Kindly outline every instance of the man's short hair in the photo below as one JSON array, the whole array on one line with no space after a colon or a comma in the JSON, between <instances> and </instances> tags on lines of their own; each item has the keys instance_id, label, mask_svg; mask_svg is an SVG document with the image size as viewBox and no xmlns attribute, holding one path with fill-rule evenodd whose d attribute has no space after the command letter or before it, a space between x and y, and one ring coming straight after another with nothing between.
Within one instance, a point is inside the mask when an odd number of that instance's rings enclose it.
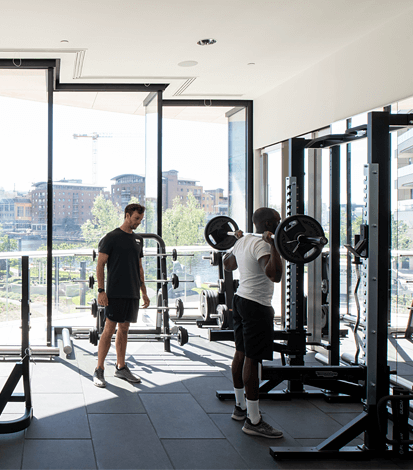
<instances>
[{"instance_id":1,"label":"man's short hair","mask_svg":"<svg viewBox=\"0 0 413 470\"><path fill-rule=\"evenodd\" d=\"M254 213L252 218L253 222L256 226L260 226L266 222L276 220L280 221L280 214L275 209L267 207L262 207L257 209Z\"/></svg>"},{"instance_id":2,"label":"man's short hair","mask_svg":"<svg viewBox=\"0 0 413 470\"><path fill-rule=\"evenodd\" d=\"M125 206L124 215L125 219L128 213L131 217L135 211L138 211L139 214L143 214L145 210L145 207L139 204L135 203Z\"/></svg>"}]
</instances>

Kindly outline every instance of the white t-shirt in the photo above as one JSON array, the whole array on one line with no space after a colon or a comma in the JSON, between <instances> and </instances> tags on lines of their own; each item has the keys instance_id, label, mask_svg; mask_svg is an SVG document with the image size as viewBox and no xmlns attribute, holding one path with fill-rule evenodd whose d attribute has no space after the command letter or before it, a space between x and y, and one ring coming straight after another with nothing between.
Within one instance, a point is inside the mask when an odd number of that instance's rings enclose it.
<instances>
[{"instance_id":1,"label":"white t-shirt","mask_svg":"<svg viewBox=\"0 0 413 470\"><path fill-rule=\"evenodd\" d=\"M240 283L236 293L239 296L256 302L266 306L271 306L271 302L274 289L274 284L265 274L258 261L262 256L270 255L272 246L260 238L250 235L246 235L239 239L234 246L232 252L236 259L240 275Z\"/></svg>"}]
</instances>

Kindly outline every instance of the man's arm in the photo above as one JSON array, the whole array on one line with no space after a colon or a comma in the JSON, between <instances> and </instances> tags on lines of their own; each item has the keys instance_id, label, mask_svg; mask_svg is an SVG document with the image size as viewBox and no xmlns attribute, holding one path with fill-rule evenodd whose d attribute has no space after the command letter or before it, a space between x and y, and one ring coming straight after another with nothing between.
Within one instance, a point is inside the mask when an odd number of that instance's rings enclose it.
<instances>
[{"instance_id":1,"label":"man's arm","mask_svg":"<svg viewBox=\"0 0 413 470\"><path fill-rule=\"evenodd\" d=\"M232 252L227 252L224 257L223 261L224 269L227 271L232 271L236 270L238 266L237 265L236 257L234 256Z\"/></svg>"},{"instance_id":2,"label":"man's arm","mask_svg":"<svg viewBox=\"0 0 413 470\"><path fill-rule=\"evenodd\" d=\"M150 305L150 301L147 295L147 292L145 283L144 272L143 270L141 258L139 260L139 269L141 285L140 284L140 289L142 293L142 297L143 301L142 308L146 308Z\"/></svg>"},{"instance_id":3,"label":"man's arm","mask_svg":"<svg viewBox=\"0 0 413 470\"><path fill-rule=\"evenodd\" d=\"M282 280L283 268L281 257L275 247L273 239L271 237L272 233L265 231L262 237L262 239L271 245L271 251L270 255L262 256L258 261L264 272L269 279L273 282L278 283Z\"/></svg>"},{"instance_id":4,"label":"man's arm","mask_svg":"<svg viewBox=\"0 0 413 470\"><path fill-rule=\"evenodd\" d=\"M235 271L238 267L237 263L236 258L232 251L231 252L227 252L224 257L223 260L224 269L227 271ZM235 231L234 235L237 240L243 237L243 232L242 230L238 230L236 231Z\"/></svg>"},{"instance_id":5,"label":"man's arm","mask_svg":"<svg viewBox=\"0 0 413 470\"><path fill-rule=\"evenodd\" d=\"M109 256L105 253L99 252L98 256L97 265L96 271L97 275L98 288L103 289L105 288L104 281L104 268L108 261ZM108 306L108 300L106 292L98 293L98 304L104 306Z\"/></svg>"}]
</instances>

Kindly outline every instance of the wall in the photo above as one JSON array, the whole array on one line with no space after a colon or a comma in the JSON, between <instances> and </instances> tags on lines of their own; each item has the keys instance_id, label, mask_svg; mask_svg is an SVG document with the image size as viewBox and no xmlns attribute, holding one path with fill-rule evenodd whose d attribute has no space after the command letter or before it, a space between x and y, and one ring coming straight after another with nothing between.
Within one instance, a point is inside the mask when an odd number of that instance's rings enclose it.
<instances>
[{"instance_id":1,"label":"wall","mask_svg":"<svg viewBox=\"0 0 413 470\"><path fill-rule=\"evenodd\" d=\"M384 106L413 95L413 61L411 61L413 40L413 10L410 9L400 16L353 43L338 51L334 54L254 100L254 148L261 148L328 125L336 121L379 107Z\"/></svg>"}]
</instances>

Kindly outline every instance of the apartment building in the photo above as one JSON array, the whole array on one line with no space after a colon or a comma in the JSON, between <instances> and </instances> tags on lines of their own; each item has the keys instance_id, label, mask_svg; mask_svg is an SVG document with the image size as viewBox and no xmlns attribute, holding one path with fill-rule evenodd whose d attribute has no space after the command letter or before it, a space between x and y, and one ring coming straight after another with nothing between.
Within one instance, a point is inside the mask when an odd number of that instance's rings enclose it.
<instances>
[{"instance_id":1,"label":"apartment building","mask_svg":"<svg viewBox=\"0 0 413 470\"><path fill-rule=\"evenodd\" d=\"M68 228L77 229L90 218L94 200L99 194L103 193L105 188L102 186L88 185L82 184L82 180L68 180L64 179L53 183L53 224L56 231L63 227ZM35 231L46 231L47 184L46 182L33 183L29 196L32 204L32 229Z\"/></svg>"}]
</instances>

